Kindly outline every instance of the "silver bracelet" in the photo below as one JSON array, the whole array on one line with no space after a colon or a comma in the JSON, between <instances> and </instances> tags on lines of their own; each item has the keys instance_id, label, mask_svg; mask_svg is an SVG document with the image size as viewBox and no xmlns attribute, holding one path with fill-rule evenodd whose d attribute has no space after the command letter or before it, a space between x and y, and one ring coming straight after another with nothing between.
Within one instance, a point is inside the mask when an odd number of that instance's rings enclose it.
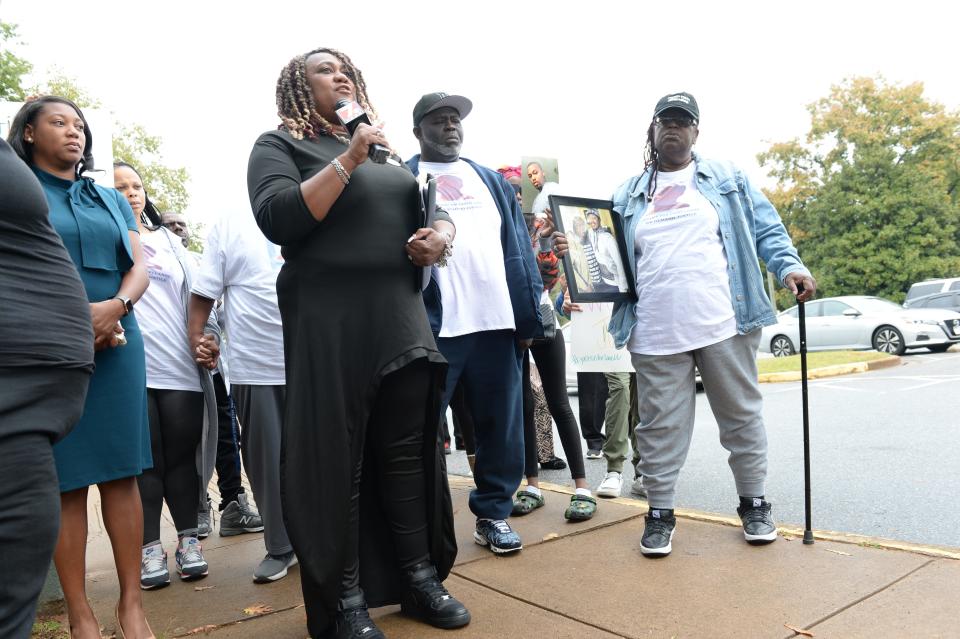
<instances>
[{"instance_id":1,"label":"silver bracelet","mask_svg":"<svg viewBox=\"0 0 960 639\"><path fill-rule=\"evenodd\" d=\"M443 251L435 264L438 268L442 268L448 266L448 258L452 257L453 253L453 245L451 236L449 232L445 231L441 232L441 234L444 239L445 243Z\"/></svg>"},{"instance_id":2,"label":"silver bracelet","mask_svg":"<svg viewBox=\"0 0 960 639\"><path fill-rule=\"evenodd\" d=\"M339 160L339 159L335 157L331 160L331 164L334 168L338 176L344 185L348 185L350 180L350 176Z\"/></svg>"}]
</instances>

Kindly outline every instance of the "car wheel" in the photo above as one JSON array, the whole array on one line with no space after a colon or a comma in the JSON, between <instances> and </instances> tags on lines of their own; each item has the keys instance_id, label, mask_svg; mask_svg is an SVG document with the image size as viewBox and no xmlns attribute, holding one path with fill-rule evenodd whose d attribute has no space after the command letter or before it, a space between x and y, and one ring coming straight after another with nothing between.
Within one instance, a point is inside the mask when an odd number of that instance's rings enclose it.
<instances>
[{"instance_id":1,"label":"car wheel","mask_svg":"<svg viewBox=\"0 0 960 639\"><path fill-rule=\"evenodd\" d=\"M903 337L899 330L892 326L887 325L883 325L875 331L872 342L874 349L878 351L895 355L899 355L903 354L905 347Z\"/></svg>"},{"instance_id":2,"label":"car wheel","mask_svg":"<svg viewBox=\"0 0 960 639\"><path fill-rule=\"evenodd\" d=\"M789 338L782 335L776 335L771 342L771 351L774 357L786 357L795 354L795 350Z\"/></svg>"},{"instance_id":3,"label":"car wheel","mask_svg":"<svg viewBox=\"0 0 960 639\"><path fill-rule=\"evenodd\" d=\"M952 344L948 344L932 345L927 347L931 352L938 353L942 353L947 351Z\"/></svg>"}]
</instances>

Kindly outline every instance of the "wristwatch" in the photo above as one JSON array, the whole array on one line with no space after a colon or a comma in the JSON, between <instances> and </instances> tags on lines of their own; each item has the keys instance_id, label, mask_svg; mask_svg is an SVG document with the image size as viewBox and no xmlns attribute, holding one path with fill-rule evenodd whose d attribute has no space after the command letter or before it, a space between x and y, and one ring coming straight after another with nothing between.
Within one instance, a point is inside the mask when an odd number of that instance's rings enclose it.
<instances>
[{"instance_id":1,"label":"wristwatch","mask_svg":"<svg viewBox=\"0 0 960 639\"><path fill-rule=\"evenodd\" d=\"M124 307L124 316L128 315L133 309L133 303L127 296L118 295L113 298L121 301Z\"/></svg>"}]
</instances>

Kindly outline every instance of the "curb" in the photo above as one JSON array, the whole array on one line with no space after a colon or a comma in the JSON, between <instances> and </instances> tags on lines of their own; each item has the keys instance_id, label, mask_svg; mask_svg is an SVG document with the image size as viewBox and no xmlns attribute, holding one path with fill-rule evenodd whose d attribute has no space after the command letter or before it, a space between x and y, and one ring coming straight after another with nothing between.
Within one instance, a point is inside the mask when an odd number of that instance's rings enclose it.
<instances>
[{"instance_id":1,"label":"curb","mask_svg":"<svg viewBox=\"0 0 960 639\"><path fill-rule=\"evenodd\" d=\"M807 379L816 379L864 372L901 365L902 361L900 357L895 355L883 359L865 362L834 365L807 370ZM801 381L801 374L798 370L789 372L763 373L758 375L758 382L763 383L773 383Z\"/></svg>"},{"instance_id":2,"label":"curb","mask_svg":"<svg viewBox=\"0 0 960 639\"><path fill-rule=\"evenodd\" d=\"M814 530L813 535L816 540L833 542L885 550L908 552L936 558L960 561L960 548L920 544L864 535L831 531ZM739 528L743 525L739 518L689 509L676 508L674 512L677 517L697 521ZM645 500L618 497L598 499L598 503L609 502L645 510L649 507ZM776 530L787 541L802 538L804 530L802 526L788 525L779 525ZM566 486L540 481L540 489L563 494L573 494L574 491ZM450 484L460 487L474 487L472 477L450 475Z\"/></svg>"}]
</instances>

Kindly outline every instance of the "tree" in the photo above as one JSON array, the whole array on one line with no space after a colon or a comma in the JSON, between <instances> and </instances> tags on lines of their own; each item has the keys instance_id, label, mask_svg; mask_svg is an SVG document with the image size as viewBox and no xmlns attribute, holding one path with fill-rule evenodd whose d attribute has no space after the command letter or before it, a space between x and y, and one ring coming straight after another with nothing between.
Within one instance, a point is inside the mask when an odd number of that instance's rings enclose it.
<instances>
[{"instance_id":1,"label":"tree","mask_svg":"<svg viewBox=\"0 0 960 639\"><path fill-rule=\"evenodd\" d=\"M0 21L0 101L9 101L18 102L23 101L26 95L22 83L22 77L32 70L32 64L26 60L14 54L10 49L10 44L23 44L17 40L18 34L16 25Z\"/></svg>"},{"instance_id":2,"label":"tree","mask_svg":"<svg viewBox=\"0 0 960 639\"><path fill-rule=\"evenodd\" d=\"M832 87L829 95L810 105L811 128L804 142L797 140L774 144L757 158L778 181L778 186L767 194L782 216L805 263L812 269L823 295L874 294L901 301L912 281L960 273L960 115L924 98L922 83L900 86L889 84L881 78L854 78Z\"/></svg>"}]
</instances>

